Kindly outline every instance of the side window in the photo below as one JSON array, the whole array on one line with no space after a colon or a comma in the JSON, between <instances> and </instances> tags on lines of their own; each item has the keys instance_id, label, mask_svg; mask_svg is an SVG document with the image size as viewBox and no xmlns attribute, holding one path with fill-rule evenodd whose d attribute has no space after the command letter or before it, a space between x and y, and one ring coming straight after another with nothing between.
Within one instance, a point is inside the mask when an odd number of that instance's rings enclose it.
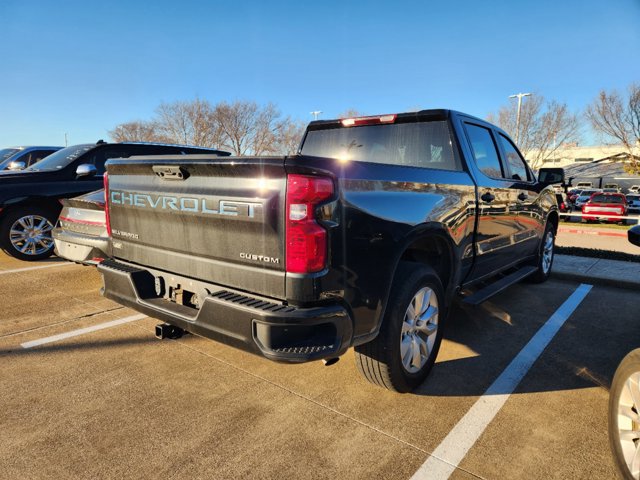
<instances>
[{"instance_id":1,"label":"side window","mask_svg":"<svg viewBox=\"0 0 640 480\"><path fill-rule=\"evenodd\" d=\"M499 133L499 140L506 155L507 160L512 176L512 178L516 180L527 181L531 180L528 175L528 171L523 160L510 140L503 135Z\"/></svg>"},{"instance_id":2,"label":"side window","mask_svg":"<svg viewBox=\"0 0 640 480\"><path fill-rule=\"evenodd\" d=\"M47 156L53 153L55 151L49 150L38 150L31 152L31 154L28 165L30 166L46 157Z\"/></svg>"},{"instance_id":3,"label":"side window","mask_svg":"<svg viewBox=\"0 0 640 480\"><path fill-rule=\"evenodd\" d=\"M81 163L88 163L92 164L96 167L97 171L97 175L102 175L105 170L105 164L108 159L113 158L126 158L130 156L131 152L121 149L102 148L93 151L91 155L85 161L81 161Z\"/></svg>"},{"instance_id":4,"label":"side window","mask_svg":"<svg viewBox=\"0 0 640 480\"><path fill-rule=\"evenodd\" d=\"M465 124L466 128L471 144L475 161L479 169L486 175L493 178L503 178L503 174L496 146L489 129L479 126L471 124Z\"/></svg>"},{"instance_id":5,"label":"side window","mask_svg":"<svg viewBox=\"0 0 640 480\"><path fill-rule=\"evenodd\" d=\"M173 147L165 146L145 146L140 152L136 152L135 155L178 155L181 153L181 149Z\"/></svg>"}]
</instances>

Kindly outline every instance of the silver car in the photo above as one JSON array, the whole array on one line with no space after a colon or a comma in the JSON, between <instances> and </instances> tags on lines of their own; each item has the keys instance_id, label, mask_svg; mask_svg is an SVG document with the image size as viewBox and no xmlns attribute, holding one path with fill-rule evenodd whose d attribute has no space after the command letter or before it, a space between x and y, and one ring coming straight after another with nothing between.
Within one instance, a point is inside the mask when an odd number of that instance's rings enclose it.
<instances>
[{"instance_id":1,"label":"silver car","mask_svg":"<svg viewBox=\"0 0 640 480\"><path fill-rule=\"evenodd\" d=\"M598 193L602 191L601 190L595 189L584 189L586 190L582 190L575 202L575 208L581 210L583 205L589 200L594 193Z\"/></svg>"},{"instance_id":2,"label":"silver car","mask_svg":"<svg viewBox=\"0 0 640 480\"><path fill-rule=\"evenodd\" d=\"M628 204L628 212L631 213L640 213L640 194L627 194L626 197Z\"/></svg>"},{"instance_id":3,"label":"silver car","mask_svg":"<svg viewBox=\"0 0 640 480\"><path fill-rule=\"evenodd\" d=\"M89 265L96 265L108 257L109 245L109 238L106 223L104 190L100 190L71 199L62 200L63 207L58 220L58 224L52 233L55 245L55 250L57 255L68 260Z\"/></svg>"}]
</instances>

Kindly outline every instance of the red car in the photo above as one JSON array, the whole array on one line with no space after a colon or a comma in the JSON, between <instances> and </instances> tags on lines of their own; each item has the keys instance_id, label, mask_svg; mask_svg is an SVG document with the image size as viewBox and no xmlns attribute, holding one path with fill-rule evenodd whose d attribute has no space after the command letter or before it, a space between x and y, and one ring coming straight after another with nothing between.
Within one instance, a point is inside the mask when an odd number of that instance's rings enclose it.
<instances>
[{"instance_id":1,"label":"red car","mask_svg":"<svg viewBox=\"0 0 640 480\"><path fill-rule=\"evenodd\" d=\"M625 196L619 193L594 193L586 203L582 206L583 220L588 222L602 220L606 222L618 222L622 221L621 217L627 216L628 206Z\"/></svg>"}]
</instances>

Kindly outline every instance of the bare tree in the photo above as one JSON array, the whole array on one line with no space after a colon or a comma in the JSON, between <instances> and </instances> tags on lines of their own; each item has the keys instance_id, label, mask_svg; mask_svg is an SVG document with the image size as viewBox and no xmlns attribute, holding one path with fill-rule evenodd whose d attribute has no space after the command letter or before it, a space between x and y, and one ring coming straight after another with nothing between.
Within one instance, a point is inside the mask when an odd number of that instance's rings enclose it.
<instances>
[{"instance_id":1,"label":"bare tree","mask_svg":"<svg viewBox=\"0 0 640 480\"><path fill-rule=\"evenodd\" d=\"M353 108L349 108L337 116L341 119L346 118L362 117L364 114Z\"/></svg>"},{"instance_id":2,"label":"bare tree","mask_svg":"<svg viewBox=\"0 0 640 480\"><path fill-rule=\"evenodd\" d=\"M631 84L628 89L628 94L626 98L616 91L609 92L601 91L596 99L587 107L586 115L594 130L607 139L623 145L631 163L625 165L625 169L630 173L640 174L640 163L634 151L640 146L640 84Z\"/></svg>"},{"instance_id":3,"label":"bare tree","mask_svg":"<svg viewBox=\"0 0 640 480\"><path fill-rule=\"evenodd\" d=\"M306 128L306 123L299 121L294 121L287 118L282 122L279 130L279 134L277 138L277 149L278 153L286 155L295 154L299 147Z\"/></svg>"},{"instance_id":4,"label":"bare tree","mask_svg":"<svg viewBox=\"0 0 640 480\"><path fill-rule=\"evenodd\" d=\"M161 104L156 110L155 120L148 122L139 121L124 123L115 127L109 134L115 141L152 141L188 144L229 150L236 155L254 155L287 154L295 153L304 132L305 125L299 121L294 121L287 117L282 117L276 106L270 103L263 107L252 101L221 102L214 107L205 100L198 99L191 101L181 101Z\"/></svg>"},{"instance_id":5,"label":"bare tree","mask_svg":"<svg viewBox=\"0 0 640 480\"><path fill-rule=\"evenodd\" d=\"M215 110L207 100L196 99L192 101L178 101L171 103L162 103L156 110L157 118L156 123L158 131L171 142L206 147L218 148L222 142L221 133L215 117Z\"/></svg>"},{"instance_id":6,"label":"bare tree","mask_svg":"<svg viewBox=\"0 0 640 480\"><path fill-rule=\"evenodd\" d=\"M544 161L555 157L558 150L563 144L577 141L579 137L580 122L578 116L570 111L567 105L553 100L547 102L542 95L534 95L522 104L520 115L519 136L518 146L532 168L536 169L540 167ZM512 137L516 137L517 111L517 104L513 102L499 109L497 114L489 114L487 120L498 125Z\"/></svg>"},{"instance_id":7,"label":"bare tree","mask_svg":"<svg viewBox=\"0 0 640 480\"><path fill-rule=\"evenodd\" d=\"M223 148L230 149L234 155L261 155L278 153L278 140L284 124L276 107L270 103L263 107L252 101L236 101L232 103L222 102L216 105L215 112L215 120L221 132Z\"/></svg>"},{"instance_id":8,"label":"bare tree","mask_svg":"<svg viewBox=\"0 0 640 480\"><path fill-rule=\"evenodd\" d=\"M156 124L152 122L140 121L133 121L131 122L123 123L116 126L113 130L109 131L109 135L112 140L118 142L132 141L137 142L165 142L168 140L160 134Z\"/></svg>"}]
</instances>

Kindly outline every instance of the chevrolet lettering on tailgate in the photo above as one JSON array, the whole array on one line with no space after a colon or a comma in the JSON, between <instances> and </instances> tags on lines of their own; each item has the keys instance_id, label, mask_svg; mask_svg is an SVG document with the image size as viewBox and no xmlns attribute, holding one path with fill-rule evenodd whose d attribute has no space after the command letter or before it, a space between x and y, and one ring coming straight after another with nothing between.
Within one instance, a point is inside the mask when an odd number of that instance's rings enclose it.
<instances>
[{"instance_id":1,"label":"chevrolet lettering on tailgate","mask_svg":"<svg viewBox=\"0 0 640 480\"><path fill-rule=\"evenodd\" d=\"M184 212L240 217L256 218L257 214L261 214L262 204L253 202L243 202L220 199L221 200L213 200L209 198L181 197L128 192L114 190L110 192L110 198L112 205L118 205L129 206L139 208L145 208L169 210Z\"/></svg>"}]
</instances>

